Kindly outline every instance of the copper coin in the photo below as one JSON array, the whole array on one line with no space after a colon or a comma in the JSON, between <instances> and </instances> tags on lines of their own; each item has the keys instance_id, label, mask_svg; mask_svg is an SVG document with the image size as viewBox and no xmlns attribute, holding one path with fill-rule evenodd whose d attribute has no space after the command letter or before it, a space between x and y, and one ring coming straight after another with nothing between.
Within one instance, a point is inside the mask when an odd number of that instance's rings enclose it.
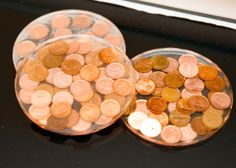
<instances>
[{"instance_id":1,"label":"copper coin","mask_svg":"<svg viewBox=\"0 0 236 168\"><path fill-rule=\"evenodd\" d=\"M211 104L208 109L204 111L204 113L210 111L212 111L214 113L220 113L218 114L223 115L224 114L224 110L214 108Z\"/></svg>"},{"instance_id":2,"label":"copper coin","mask_svg":"<svg viewBox=\"0 0 236 168\"><path fill-rule=\"evenodd\" d=\"M179 67L179 71L181 74L182 75L185 77L190 78L194 77L198 74L199 70L198 66L196 64L189 62L186 62L182 63Z\"/></svg>"},{"instance_id":3,"label":"copper coin","mask_svg":"<svg viewBox=\"0 0 236 168\"><path fill-rule=\"evenodd\" d=\"M114 52L112 48L106 48L102 49L99 53L99 59L103 62L107 64L114 62L117 58L117 56Z\"/></svg>"},{"instance_id":4,"label":"copper coin","mask_svg":"<svg viewBox=\"0 0 236 168\"><path fill-rule=\"evenodd\" d=\"M193 131L192 126L191 128L191 124L186 125L188 126L182 127L180 129L182 133L182 136L181 141L188 142L188 143L192 141L197 137L197 133Z\"/></svg>"},{"instance_id":5,"label":"copper coin","mask_svg":"<svg viewBox=\"0 0 236 168\"><path fill-rule=\"evenodd\" d=\"M103 65L103 62L99 59L99 55L98 51L93 51L89 52L89 53L85 55L85 60L86 64L92 64L98 67Z\"/></svg>"},{"instance_id":6,"label":"copper coin","mask_svg":"<svg viewBox=\"0 0 236 168\"><path fill-rule=\"evenodd\" d=\"M184 77L181 75L176 71L172 72L171 72L167 74L166 75L164 79L166 85L172 88L177 88L181 87L184 83Z\"/></svg>"},{"instance_id":7,"label":"copper coin","mask_svg":"<svg viewBox=\"0 0 236 168\"><path fill-rule=\"evenodd\" d=\"M160 114L158 114L148 113L148 117L151 118L153 118L159 121L162 127L166 126L166 124L167 126L169 122L169 118L168 115L164 112Z\"/></svg>"},{"instance_id":8,"label":"copper coin","mask_svg":"<svg viewBox=\"0 0 236 168\"><path fill-rule=\"evenodd\" d=\"M100 105L100 109L103 115L107 116L108 117L113 117L117 116L120 112L121 108L120 109L120 104L118 103L119 102L113 99L107 99L109 100L104 100Z\"/></svg>"},{"instance_id":9,"label":"copper coin","mask_svg":"<svg viewBox=\"0 0 236 168\"><path fill-rule=\"evenodd\" d=\"M48 55L46 55L43 60L44 67L45 66L48 68L55 68L59 66L63 63L64 59L64 57L59 55L60 56L50 54Z\"/></svg>"},{"instance_id":10,"label":"copper coin","mask_svg":"<svg viewBox=\"0 0 236 168\"><path fill-rule=\"evenodd\" d=\"M42 65L35 65L35 66L31 68L31 69L28 73L29 77L31 80L39 82L44 80L46 79L48 75L48 71L47 68Z\"/></svg>"},{"instance_id":11,"label":"copper coin","mask_svg":"<svg viewBox=\"0 0 236 168\"><path fill-rule=\"evenodd\" d=\"M210 97L210 102L212 105L214 107L218 109L223 109L221 110L229 108L231 104L231 99L226 93L220 92L217 92L213 93Z\"/></svg>"},{"instance_id":12,"label":"copper coin","mask_svg":"<svg viewBox=\"0 0 236 168\"><path fill-rule=\"evenodd\" d=\"M172 111L169 115L170 122L174 125L178 127L183 127L189 124L191 118L189 114L184 114L176 110Z\"/></svg>"},{"instance_id":13,"label":"copper coin","mask_svg":"<svg viewBox=\"0 0 236 168\"><path fill-rule=\"evenodd\" d=\"M225 82L222 78L218 77L214 78L216 79L205 81L206 88L210 90L211 91L216 91L214 92L221 91L225 88Z\"/></svg>"},{"instance_id":14,"label":"copper coin","mask_svg":"<svg viewBox=\"0 0 236 168\"><path fill-rule=\"evenodd\" d=\"M181 99L177 102L176 107L176 109L180 112L184 114L191 114L195 112L193 108L190 106L188 99Z\"/></svg>"},{"instance_id":15,"label":"copper coin","mask_svg":"<svg viewBox=\"0 0 236 168\"><path fill-rule=\"evenodd\" d=\"M121 108L122 107L124 106L126 102L126 98L123 96L118 95L114 93L110 94L108 94L104 96L104 100L111 99L113 99L119 102Z\"/></svg>"},{"instance_id":16,"label":"copper coin","mask_svg":"<svg viewBox=\"0 0 236 168\"><path fill-rule=\"evenodd\" d=\"M200 79L197 77L193 77L195 78L190 78L185 81L184 85L185 89L186 89L191 92L202 91L204 88L204 82Z\"/></svg>"},{"instance_id":17,"label":"copper coin","mask_svg":"<svg viewBox=\"0 0 236 168\"><path fill-rule=\"evenodd\" d=\"M181 97L184 99L189 99L191 96L196 95L200 95L201 97L202 93L203 92L198 91L192 92L190 92L185 89L183 89L181 93Z\"/></svg>"},{"instance_id":18,"label":"copper coin","mask_svg":"<svg viewBox=\"0 0 236 168\"><path fill-rule=\"evenodd\" d=\"M48 46L46 46L42 48L36 53L39 60L42 61L43 61L46 56L50 54L48 48Z\"/></svg>"},{"instance_id":19,"label":"copper coin","mask_svg":"<svg viewBox=\"0 0 236 168\"><path fill-rule=\"evenodd\" d=\"M38 65L41 66L39 65L43 65L42 62L36 59L29 59L24 65L22 69L23 72L28 73L32 70L30 69L33 68Z\"/></svg>"},{"instance_id":20,"label":"copper coin","mask_svg":"<svg viewBox=\"0 0 236 168\"><path fill-rule=\"evenodd\" d=\"M181 93L179 89L175 89L167 87L164 87L161 93L162 98L163 98L168 102L175 102L179 100L181 95Z\"/></svg>"},{"instance_id":21,"label":"copper coin","mask_svg":"<svg viewBox=\"0 0 236 168\"><path fill-rule=\"evenodd\" d=\"M178 70L179 65L176 59L168 57L167 60L168 58L169 63L168 67L161 70L167 73L172 72Z\"/></svg>"},{"instance_id":22,"label":"copper coin","mask_svg":"<svg viewBox=\"0 0 236 168\"><path fill-rule=\"evenodd\" d=\"M100 95L96 93L94 93L92 98L88 101L84 102L81 103L82 106L88 104L94 104L98 106L101 104L102 99Z\"/></svg>"},{"instance_id":23,"label":"copper coin","mask_svg":"<svg viewBox=\"0 0 236 168\"><path fill-rule=\"evenodd\" d=\"M135 60L133 64L135 69L139 72L144 73L150 71L152 68L152 60L147 58L140 58L142 59Z\"/></svg>"},{"instance_id":24,"label":"copper coin","mask_svg":"<svg viewBox=\"0 0 236 168\"><path fill-rule=\"evenodd\" d=\"M99 75L100 71L99 71L98 67L94 66L96 65L90 64L88 64L83 67L82 68L80 71L80 76L84 79L88 81L93 81L97 79Z\"/></svg>"},{"instance_id":25,"label":"copper coin","mask_svg":"<svg viewBox=\"0 0 236 168\"><path fill-rule=\"evenodd\" d=\"M160 97L155 96L150 98L147 101L147 107L152 113L156 114L160 114L166 110L167 108L167 103L164 99Z\"/></svg>"},{"instance_id":26,"label":"copper coin","mask_svg":"<svg viewBox=\"0 0 236 168\"><path fill-rule=\"evenodd\" d=\"M101 114L99 107L94 104L87 104L83 106L82 106L79 112L81 118L85 121L90 122L95 122L100 116L100 112Z\"/></svg>"},{"instance_id":27,"label":"copper coin","mask_svg":"<svg viewBox=\"0 0 236 168\"><path fill-rule=\"evenodd\" d=\"M186 62L188 63L192 63L197 64L198 62L197 58L194 56L190 54L184 54L180 56L178 60L180 65L181 64L182 64Z\"/></svg>"},{"instance_id":28,"label":"copper coin","mask_svg":"<svg viewBox=\"0 0 236 168\"><path fill-rule=\"evenodd\" d=\"M124 66L123 65L123 64L115 62L113 63L111 63L107 65L105 71L107 76L113 79L116 79L124 77L126 74L126 70Z\"/></svg>"},{"instance_id":29,"label":"copper coin","mask_svg":"<svg viewBox=\"0 0 236 168\"><path fill-rule=\"evenodd\" d=\"M203 65L199 67L199 72L198 74L201 79L206 80L212 80L216 78L218 74L218 72L216 68L210 65Z\"/></svg>"},{"instance_id":30,"label":"copper coin","mask_svg":"<svg viewBox=\"0 0 236 168\"><path fill-rule=\"evenodd\" d=\"M163 89L163 87L161 87L157 88L159 87L155 88L154 92L151 94L154 96L161 96L161 93Z\"/></svg>"},{"instance_id":31,"label":"copper coin","mask_svg":"<svg viewBox=\"0 0 236 168\"><path fill-rule=\"evenodd\" d=\"M204 125L202 120L202 116L198 116L194 118L193 118L191 122L191 126L193 130L194 131L198 134L200 135L204 135L208 134L210 130Z\"/></svg>"},{"instance_id":32,"label":"copper coin","mask_svg":"<svg viewBox=\"0 0 236 168\"><path fill-rule=\"evenodd\" d=\"M74 59L67 59L62 63L61 67L62 71L66 73L67 74L75 75L79 73L81 69L81 65L80 62Z\"/></svg>"},{"instance_id":33,"label":"copper coin","mask_svg":"<svg viewBox=\"0 0 236 168\"><path fill-rule=\"evenodd\" d=\"M207 111L203 113L202 117L202 121L205 126L210 129L216 129L222 126L223 122L223 117L220 113L216 113L213 111Z\"/></svg>"},{"instance_id":34,"label":"copper coin","mask_svg":"<svg viewBox=\"0 0 236 168\"><path fill-rule=\"evenodd\" d=\"M152 80L145 78L146 79L141 79L136 82L135 87L137 92L142 95L148 95L153 93L155 89L155 84Z\"/></svg>"},{"instance_id":35,"label":"copper coin","mask_svg":"<svg viewBox=\"0 0 236 168\"><path fill-rule=\"evenodd\" d=\"M69 49L69 45L64 41L60 40L52 43L48 46L48 51L49 49L50 54L55 55L63 55L67 53Z\"/></svg>"},{"instance_id":36,"label":"copper coin","mask_svg":"<svg viewBox=\"0 0 236 168\"><path fill-rule=\"evenodd\" d=\"M34 90L34 91L43 90L47 91L48 92L52 95L54 94L54 87L51 85L46 83L42 83L38 85Z\"/></svg>"},{"instance_id":37,"label":"copper coin","mask_svg":"<svg viewBox=\"0 0 236 168\"><path fill-rule=\"evenodd\" d=\"M161 70L167 68L169 64L169 62L166 56L158 55L154 56L151 58L151 59L153 63L153 69L157 70Z\"/></svg>"},{"instance_id":38,"label":"copper coin","mask_svg":"<svg viewBox=\"0 0 236 168\"><path fill-rule=\"evenodd\" d=\"M152 70L149 71L145 73L139 73L139 79L144 79L149 78L151 73L152 73Z\"/></svg>"},{"instance_id":39,"label":"copper coin","mask_svg":"<svg viewBox=\"0 0 236 168\"><path fill-rule=\"evenodd\" d=\"M161 134L161 136L160 134L162 140L168 143L172 144L176 143L180 141L182 137L182 134L179 128L175 126L171 125L167 125L169 126L166 126L162 129Z\"/></svg>"},{"instance_id":40,"label":"copper coin","mask_svg":"<svg viewBox=\"0 0 236 168\"><path fill-rule=\"evenodd\" d=\"M113 92L113 88L114 80L110 78L106 77L102 77L104 78L101 78L97 80L95 85L97 92L101 93L102 94L106 94L104 95L108 94L112 94Z\"/></svg>"},{"instance_id":41,"label":"copper coin","mask_svg":"<svg viewBox=\"0 0 236 168\"><path fill-rule=\"evenodd\" d=\"M190 97L188 101L190 106L195 110L193 111L197 111L199 112L204 111L208 109L210 103L209 103L208 99L204 96L196 95L194 95Z\"/></svg>"},{"instance_id":42,"label":"copper coin","mask_svg":"<svg viewBox=\"0 0 236 168\"><path fill-rule=\"evenodd\" d=\"M68 117L68 121L66 126L68 127L66 128L70 128L74 126L78 123L79 119L79 114L76 110L72 109L72 111L70 115Z\"/></svg>"},{"instance_id":43,"label":"copper coin","mask_svg":"<svg viewBox=\"0 0 236 168\"><path fill-rule=\"evenodd\" d=\"M150 79L154 82L156 87L164 87L165 86L164 79L166 74L164 72L158 71L154 71L156 72L153 72L150 74L149 79Z\"/></svg>"},{"instance_id":44,"label":"copper coin","mask_svg":"<svg viewBox=\"0 0 236 168\"><path fill-rule=\"evenodd\" d=\"M62 130L66 128L68 123L68 118L57 118L53 116L50 116L47 120L47 126L49 129L56 130Z\"/></svg>"},{"instance_id":45,"label":"copper coin","mask_svg":"<svg viewBox=\"0 0 236 168\"><path fill-rule=\"evenodd\" d=\"M72 110L71 105L67 102L56 102L58 103L53 103L51 107L50 106L50 111L53 116L57 118L64 118L70 115Z\"/></svg>"},{"instance_id":46,"label":"copper coin","mask_svg":"<svg viewBox=\"0 0 236 168\"><path fill-rule=\"evenodd\" d=\"M125 79L118 79L114 82L113 87L114 93L118 94L116 95L125 96L130 95L132 93L133 89L132 83L129 80Z\"/></svg>"}]
</instances>

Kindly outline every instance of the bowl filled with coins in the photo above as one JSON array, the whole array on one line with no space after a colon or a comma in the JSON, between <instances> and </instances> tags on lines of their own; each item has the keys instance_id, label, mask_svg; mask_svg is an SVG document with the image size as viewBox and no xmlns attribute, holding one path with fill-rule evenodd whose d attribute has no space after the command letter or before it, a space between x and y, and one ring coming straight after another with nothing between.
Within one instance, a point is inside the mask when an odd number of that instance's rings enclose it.
<instances>
[{"instance_id":1,"label":"bowl filled with coins","mask_svg":"<svg viewBox=\"0 0 236 168\"><path fill-rule=\"evenodd\" d=\"M132 61L135 71L135 88L137 93L135 105L128 115L123 116L123 121L129 130L143 139L156 144L167 146L185 146L195 144L207 139L220 130L229 118L233 102L233 95L230 83L223 71L217 65L207 58L197 53L188 50L171 48L149 50L134 57Z\"/></svg>"},{"instance_id":2,"label":"bowl filled with coins","mask_svg":"<svg viewBox=\"0 0 236 168\"><path fill-rule=\"evenodd\" d=\"M24 60L17 70L15 81L15 90L18 101L24 112L30 120L42 128L57 133L67 135L83 135L93 133L107 127L120 118L122 114L130 109L130 104L135 97L134 80L135 76L131 61L128 58L119 48L114 46L103 39L87 35L70 35L51 39L40 45L27 57Z\"/></svg>"}]
</instances>

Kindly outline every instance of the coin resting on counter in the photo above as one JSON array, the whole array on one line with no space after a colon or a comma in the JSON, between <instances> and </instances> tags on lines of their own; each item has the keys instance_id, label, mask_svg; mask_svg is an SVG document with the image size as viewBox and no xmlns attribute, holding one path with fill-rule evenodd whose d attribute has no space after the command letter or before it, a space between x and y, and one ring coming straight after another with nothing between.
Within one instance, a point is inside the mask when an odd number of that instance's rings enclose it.
<instances>
[{"instance_id":1,"label":"coin resting on counter","mask_svg":"<svg viewBox=\"0 0 236 168\"><path fill-rule=\"evenodd\" d=\"M232 92L229 81L219 67L204 57L196 53L189 51L178 49L157 49L142 53L132 59L133 65L139 76L136 81L135 86L137 94L137 99L134 108L130 113L123 117L123 121L132 132L151 142L167 146L182 146L194 144L208 138L220 129L224 124L228 118L232 105Z\"/></svg>"},{"instance_id":2,"label":"coin resting on counter","mask_svg":"<svg viewBox=\"0 0 236 168\"><path fill-rule=\"evenodd\" d=\"M24 63L17 72L16 81L16 94L25 114L34 122L41 127L57 133L69 135L79 135L92 133L108 126L117 120L127 108L133 98L134 90L133 80L131 80L133 76L133 70L132 65L128 58L119 50L109 45L106 41L85 36L73 36L47 42L47 43L33 53ZM93 54L93 61L87 61L86 56L90 57L91 53ZM54 26L63 26L55 21ZM69 44L73 41L73 45Z\"/></svg>"}]
</instances>

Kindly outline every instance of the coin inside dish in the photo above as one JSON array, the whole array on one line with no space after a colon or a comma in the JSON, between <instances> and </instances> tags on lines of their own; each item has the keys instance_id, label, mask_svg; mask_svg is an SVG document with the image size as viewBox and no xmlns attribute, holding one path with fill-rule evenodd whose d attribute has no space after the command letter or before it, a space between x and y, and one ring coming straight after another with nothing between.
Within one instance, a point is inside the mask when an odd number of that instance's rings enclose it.
<instances>
[{"instance_id":1,"label":"coin inside dish","mask_svg":"<svg viewBox=\"0 0 236 168\"><path fill-rule=\"evenodd\" d=\"M52 39L40 45L36 49L21 65L17 70L15 82L15 90L18 101L22 109L29 119L44 129L57 133L67 135L83 135L93 133L107 127L120 118L123 113L130 109L130 105L133 101L135 91L133 83L134 79L134 70L131 62L125 54L121 50L102 39L96 37L85 35L70 35Z\"/></svg>"},{"instance_id":2,"label":"coin inside dish","mask_svg":"<svg viewBox=\"0 0 236 168\"><path fill-rule=\"evenodd\" d=\"M185 146L195 144L207 139L220 130L229 118L233 102L233 92L229 81L223 71L217 65L207 58L197 53L188 50L173 48L165 48L161 49L156 49L145 52L133 57L132 62L136 72L136 80L135 84L136 94L136 102L130 111L130 113L126 113L122 118L125 124L130 131L141 138L153 143L165 146Z\"/></svg>"}]
</instances>

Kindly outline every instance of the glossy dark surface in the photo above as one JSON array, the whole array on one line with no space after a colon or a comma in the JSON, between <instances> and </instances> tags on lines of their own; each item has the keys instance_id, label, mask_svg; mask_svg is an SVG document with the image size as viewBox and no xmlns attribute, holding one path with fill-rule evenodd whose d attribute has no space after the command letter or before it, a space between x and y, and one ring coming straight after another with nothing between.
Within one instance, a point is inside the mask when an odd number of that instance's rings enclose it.
<instances>
[{"instance_id":1,"label":"glossy dark surface","mask_svg":"<svg viewBox=\"0 0 236 168\"><path fill-rule=\"evenodd\" d=\"M209 58L221 67L228 77L235 93L236 75L236 45L235 41L236 37L236 31L193 22L156 15L155 16L123 8L87 1L62 0L57 2L47 0L18 0L6 1L0 0L0 19L1 23L0 34L1 39L0 46L0 53L1 57L0 66L0 73L1 77L0 90L1 105L0 116L0 168L89 168L93 167L116 168L128 168L132 167L137 168L155 167L168 168L172 167L179 168L191 168L206 167L223 168L221 167L234 168L236 165L236 125L234 121L236 120L235 106L233 106L231 117L228 122L219 133L205 142L185 148L166 148L150 144L138 138L128 131L120 121L111 127L93 135L72 138L58 135L45 131L30 122L25 116L20 108L15 97L14 86L15 70L12 61L11 51L15 40L18 34L25 25L39 16L48 12L60 9L75 8L93 11L105 16L116 24L123 34L126 41L127 49L127 53L130 58L141 52L154 48L169 47L183 48L195 51Z\"/></svg>"}]
</instances>

